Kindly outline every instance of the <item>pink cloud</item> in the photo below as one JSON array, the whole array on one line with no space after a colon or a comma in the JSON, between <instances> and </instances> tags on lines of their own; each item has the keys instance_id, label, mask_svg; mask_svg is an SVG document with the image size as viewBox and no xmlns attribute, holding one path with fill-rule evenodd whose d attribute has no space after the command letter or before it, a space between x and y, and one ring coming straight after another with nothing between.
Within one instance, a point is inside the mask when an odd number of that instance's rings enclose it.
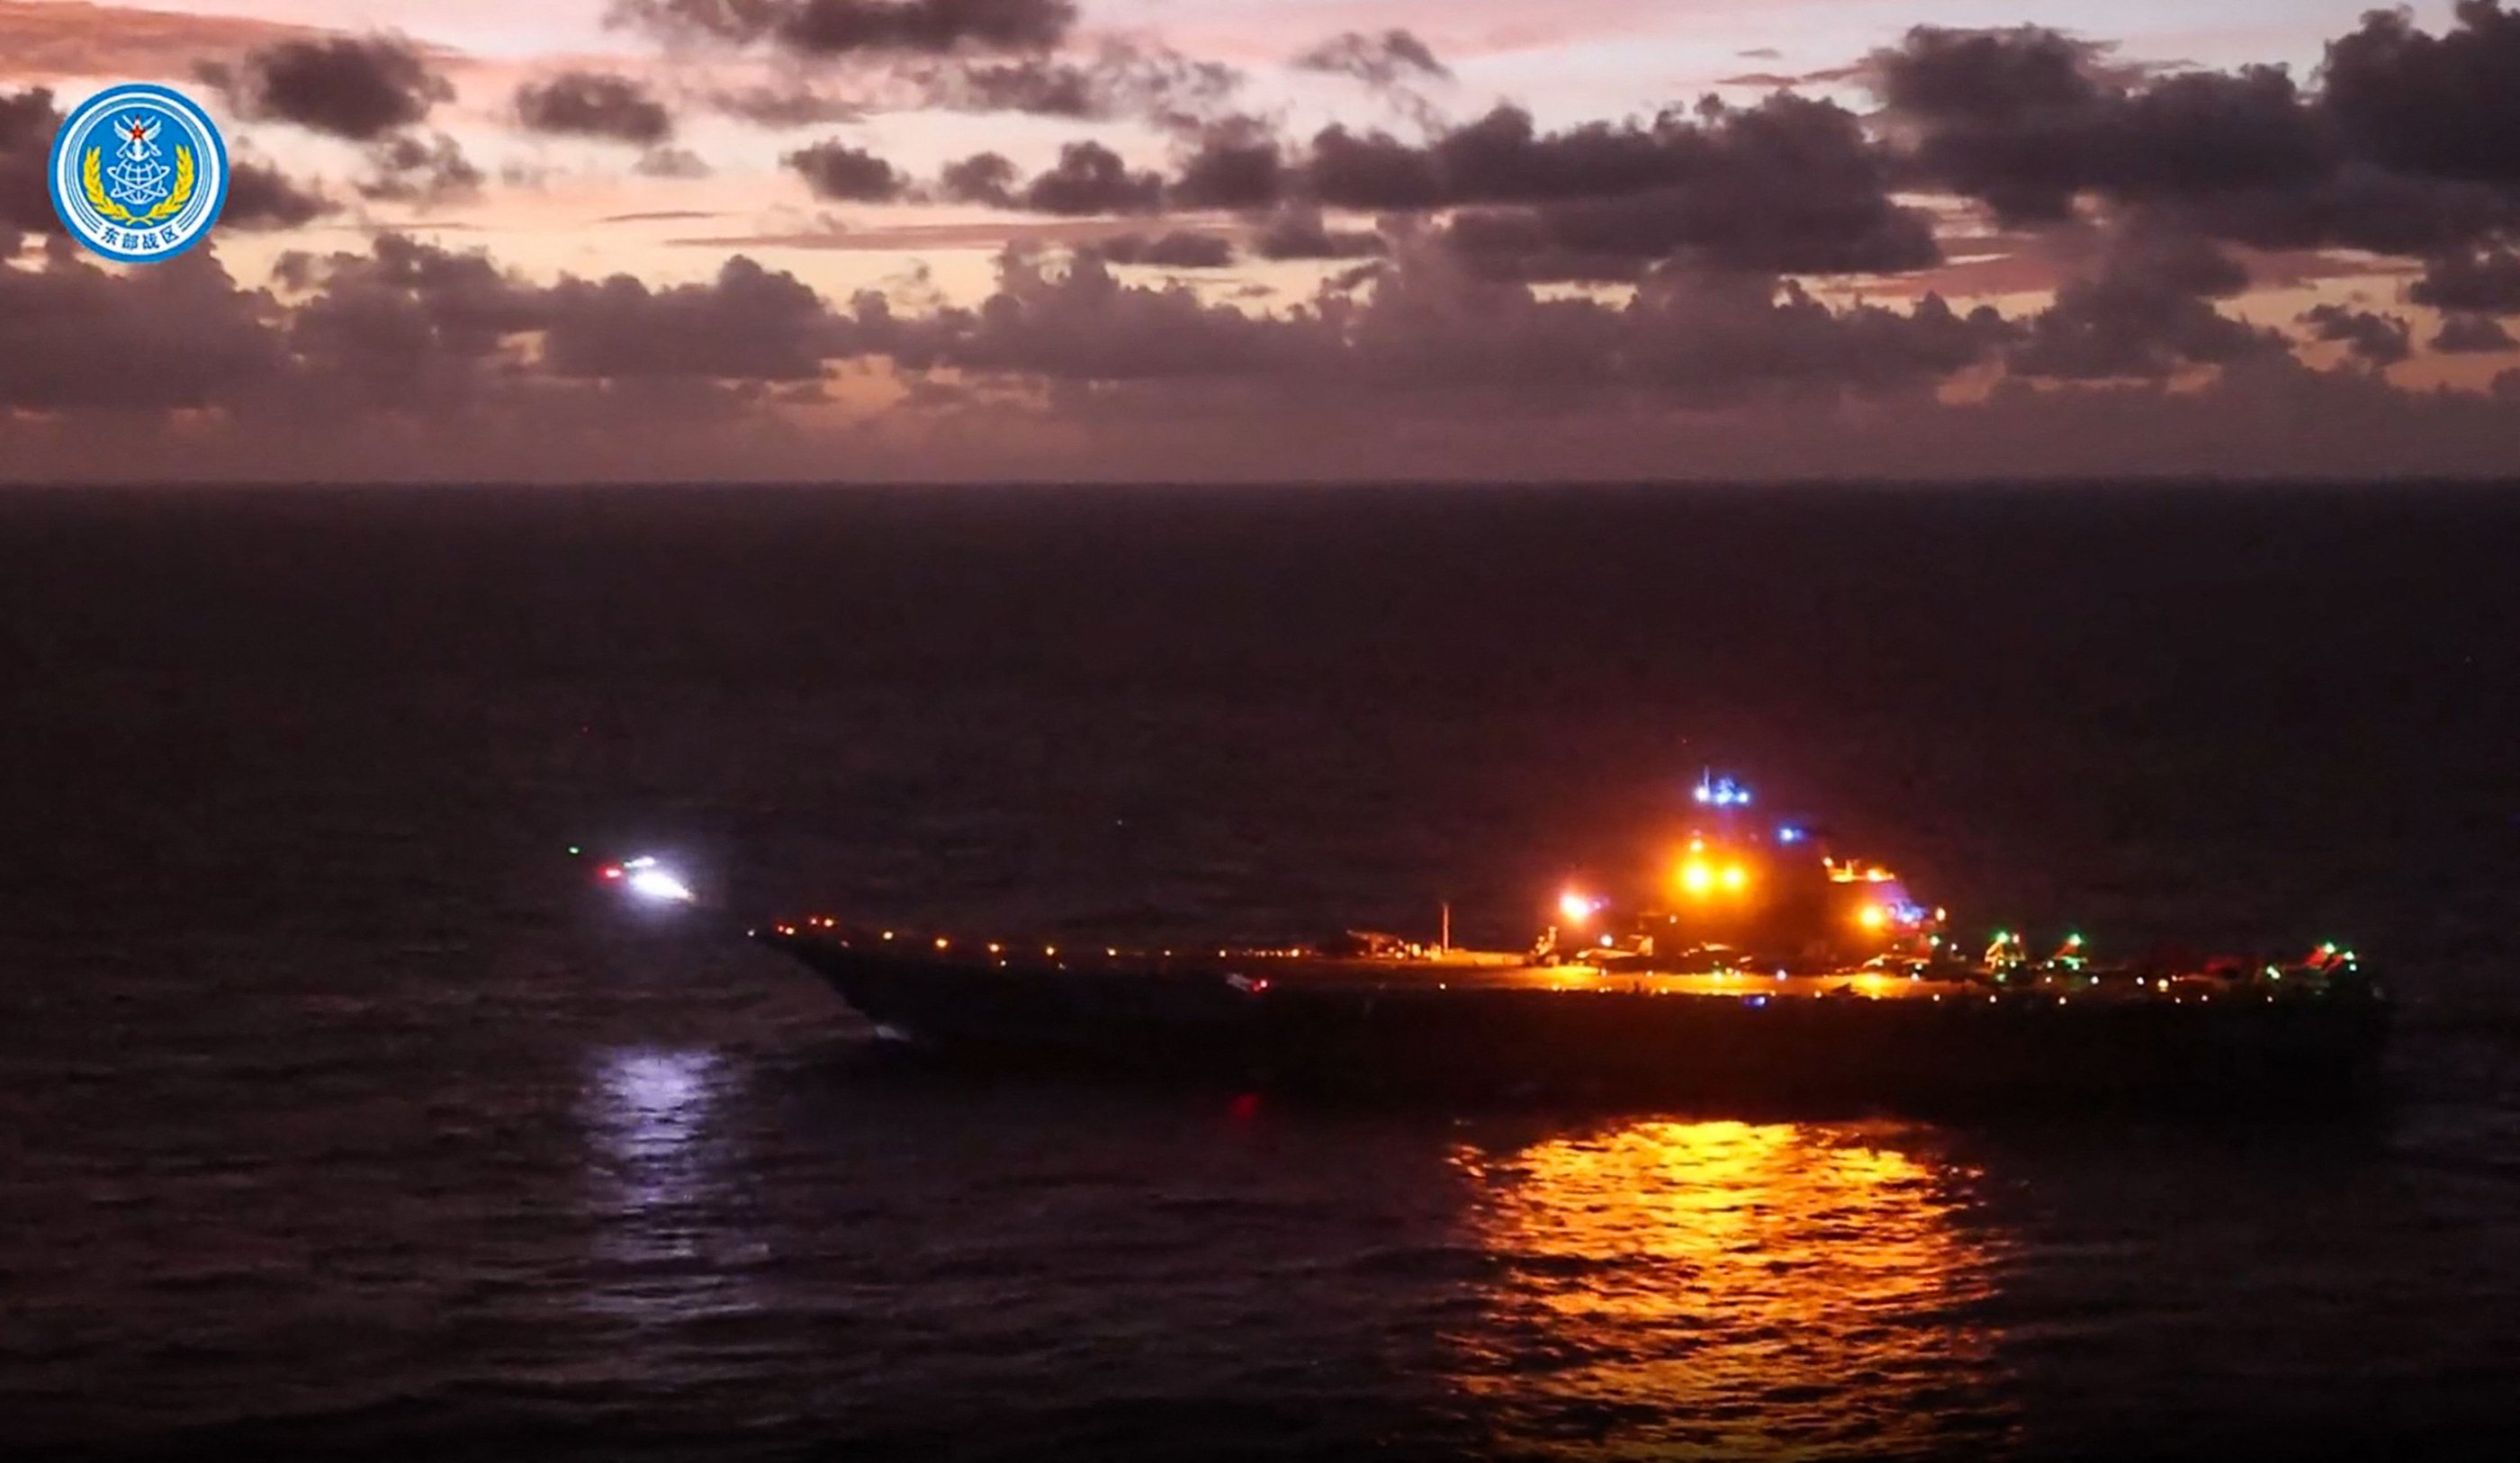
<instances>
[{"instance_id":1,"label":"pink cloud","mask_svg":"<svg viewBox=\"0 0 2520 1463\"><path fill-rule=\"evenodd\" d=\"M310 38L328 33L312 26L230 16L201 15L86 3L82 0L0 0L0 79L42 80L63 77L106 77L138 80L182 80L202 62L232 59L249 49L281 40Z\"/></svg>"},{"instance_id":2,"label":"pink cloud","mask_svg":"<svg viewBox=\"0 0 2520 1463\"><path fill-rule=\"evenodd\" d=\"M1300 50L1340 32L1407 29L1425 41L1447 62L1514 52L1588 39L1680 29L1696 16L1738 17L1738 7L1724 0L1680 0L1676 3L1651 3L1647 0L1564 0L1540 8L1518 0L1462 0L1443 5L1420 0L1316 0L1312 3L1222 6L1210 11L1163 12L1169 38L1183 48L1257 65L1281 62Z\"/></svg>"}]
</instances>

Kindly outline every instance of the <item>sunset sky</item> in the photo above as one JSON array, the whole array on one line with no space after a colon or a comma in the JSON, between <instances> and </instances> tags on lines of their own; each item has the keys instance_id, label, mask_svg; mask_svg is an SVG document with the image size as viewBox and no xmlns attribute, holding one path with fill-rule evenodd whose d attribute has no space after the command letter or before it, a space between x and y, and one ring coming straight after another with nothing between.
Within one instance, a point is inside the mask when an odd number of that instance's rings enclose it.
<instances>
[{"instance_id":1,"label":"sunset sky","mask_svg":"<svg viewBox=\"0 0 2520 1463\"><path fill-rule=\"evenodd\" d=\"M0 479L1248 479L2499 474L2520 469L2520 14L2482 0L2365 17L2353 2L1734 0L443 0L423 6L236 0L156 8L0 1ZM182 85L224 125L241 171L213 242L174 263L112 269L56 236L43 164L63 109L124 79Z\"/></svg>"}]
</instances>

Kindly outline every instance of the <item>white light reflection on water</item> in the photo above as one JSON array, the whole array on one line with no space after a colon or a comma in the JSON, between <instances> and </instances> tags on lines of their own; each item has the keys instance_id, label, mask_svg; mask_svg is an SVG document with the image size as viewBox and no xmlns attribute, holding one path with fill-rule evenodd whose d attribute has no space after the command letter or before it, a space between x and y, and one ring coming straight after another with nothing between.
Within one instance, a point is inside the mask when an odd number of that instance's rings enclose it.
<instances>
[{"instance_id":1,"label":"white light reflection on water","mask_svg":"<svg viewBox=\"0 0 2520 1463\"><path fill-rule=\"evenodd\" d=\"M739 1212L733 1179L738 1160L719 1118L734 1072L713 1050L637 1047L603 1050L588 1094L586 1118L590 1148L590 1209L597 1238L592 1308L646 1323L665 1323L751 1308L728 1268L750 1246L729 1221Z\"/></svg>"},{"instance_id":2,"label":"white light reflection on water","mask_svg":"<svg viewBox=\"0 0 2520 1463\"><path fill-rule=\"evenodd\" d=\"M1986 1305L1995 1295L2002 1244L1965 1213L1974 1174L1889 1130L1827 1125L1648 1121L1503 1151L1463 1146L1454 1161L1474 1186L1476 1240L1498 1264L1486 1295L1489 1323L1459 1339L1458 1380L1509 1445L1586 1457L1925 1455L2002 1445L2010 1430Z\"/></svg>"}]
</instances>

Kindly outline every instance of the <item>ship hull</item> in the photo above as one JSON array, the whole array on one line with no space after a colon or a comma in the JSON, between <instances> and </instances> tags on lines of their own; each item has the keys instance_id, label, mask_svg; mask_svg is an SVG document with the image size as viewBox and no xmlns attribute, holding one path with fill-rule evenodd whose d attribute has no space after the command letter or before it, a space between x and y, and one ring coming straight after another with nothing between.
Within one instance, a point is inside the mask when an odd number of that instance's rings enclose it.
<instances>
[{"instance_id":1,"label":"ship hull","mask_svg":"<svg viewBox=\"0 0 2520 1463\"><path fill-rule=\"evenodd\" d=\"M1895 998L1771 995L1754 984L1722 994L1691 994L1644 982L1443 981L1421 972L1256 981L1217 968L1050 970L880 954L832 942L786 938L781 947L824 976L853 1008L906 1050L939 1061L997 1069L1053 1070L1249 1087L1407 1099L1508 1097L1945 1109L2103 1102L2230 1105L2302 1104L2368 1094L2387 1024L2386 1006L2367 995L2236 999L2061 1000L2036 994L1960 992Z\"/></svg>"}]
</instances>

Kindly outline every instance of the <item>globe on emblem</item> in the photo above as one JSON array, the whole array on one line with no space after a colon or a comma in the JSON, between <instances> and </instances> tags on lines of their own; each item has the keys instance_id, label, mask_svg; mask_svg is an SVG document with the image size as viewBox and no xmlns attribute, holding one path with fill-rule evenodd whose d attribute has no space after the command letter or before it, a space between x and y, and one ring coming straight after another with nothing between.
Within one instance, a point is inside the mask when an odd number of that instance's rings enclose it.
<instances>
[{"instance_id":1,"label":"globe on emblem","mask_svg":"<svg viewBox=\"0 0 2520 1463\"><path fill-rule=\"evenodd\" d=\"M154 144L164 123L139 113L120 118L116 128L123 141L116 163L105 173L112 180L109 195L130 208L149 207L168 199L173 170L159 160L161 153Z\"/></svg>"},{"instance_id":2,"label":"globe on emblem","mask_svg":"<svg viewBox=\"0 0 2520 1463\"><path fill-rule=\"evenodd\" d=\"M230 166L223 137L205 111L181 92L156 84L128 83L96 94L68 114L55 140L49 166L50 193L64 228L94 253L124 263L152 263L180 254L206 236L226 202Z\"/></svg>"}]
</instances>

